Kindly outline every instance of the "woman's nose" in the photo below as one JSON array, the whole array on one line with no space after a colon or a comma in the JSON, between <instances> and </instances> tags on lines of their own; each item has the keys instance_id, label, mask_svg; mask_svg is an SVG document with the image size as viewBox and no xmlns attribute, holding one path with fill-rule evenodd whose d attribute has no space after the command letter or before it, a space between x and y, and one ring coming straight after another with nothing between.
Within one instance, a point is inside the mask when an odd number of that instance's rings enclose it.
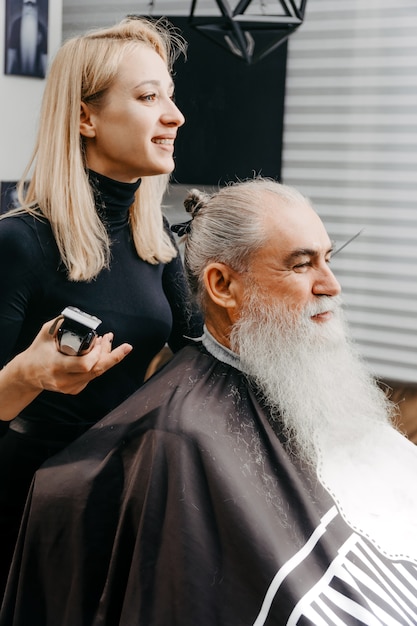
<instances>
[{"instance_id":1,"label":"woman's nose","mask_svg":"<svg viewBox=\"0 0 417 626\"><path fill-rule=\"evenodd\" d=\"M163 118L163 123L172 126L179 127L183 125L185 121L185 117L184 116L173 100L170 99L168 104L167 109L164 113Z\"/></svg>"}]
</instances>

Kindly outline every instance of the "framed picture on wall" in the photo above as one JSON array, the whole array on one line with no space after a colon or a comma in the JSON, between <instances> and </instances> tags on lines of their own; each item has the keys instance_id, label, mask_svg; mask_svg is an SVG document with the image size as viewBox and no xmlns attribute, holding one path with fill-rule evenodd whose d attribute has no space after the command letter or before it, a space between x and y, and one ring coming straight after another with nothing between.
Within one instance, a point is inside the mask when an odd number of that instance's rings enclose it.
<instances>
[{"instance_id":1,"label":"framed picture on wall","mask_svg":"<svg viewBox=\"0 0 417 626\"><path fill-rule=\"evenodd\" d=\"M14 75L44 78L46 73L48 54L48 0L6 0L5 5L5 66L4 71L6 75Z\"/></svg>"},{"instance_id":2,"label":"framed picture on wall","mask_svg":"<svg viewBox=\"0 0 417 626\"><path fill-rule=\"evenodd\" d=\"M19 204L17 196L17 188L16 190L17 181L5 181L1 182L0 189L0 214L3 214L13 208L16 208Z\"/></svg>"}]
</instances>

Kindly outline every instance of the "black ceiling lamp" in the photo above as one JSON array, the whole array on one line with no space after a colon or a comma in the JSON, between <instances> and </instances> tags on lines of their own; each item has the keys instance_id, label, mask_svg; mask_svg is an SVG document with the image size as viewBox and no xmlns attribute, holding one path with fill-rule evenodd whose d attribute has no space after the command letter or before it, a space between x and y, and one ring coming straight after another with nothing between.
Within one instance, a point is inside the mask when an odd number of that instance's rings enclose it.
<instances>
[{"instance_id":1,"label":"black ceiling lamp","mask_svg":"<svg viewBox=\"0 0 417 626\"><path fill-rule=\"evenodd\" d=\"M258 12L254 12L254 6L255 0L238 0L236 7L233 9L227 0L215 0L220 12L220 16L200 17L195 15L197 0L192 0L189 21L191 26L249 64L255 63L277 48L281 44L302 24L307 0L276 0L272 3L261 2ZM247 12L251 4L250 12Z\"/></svg>"}]
</instances>

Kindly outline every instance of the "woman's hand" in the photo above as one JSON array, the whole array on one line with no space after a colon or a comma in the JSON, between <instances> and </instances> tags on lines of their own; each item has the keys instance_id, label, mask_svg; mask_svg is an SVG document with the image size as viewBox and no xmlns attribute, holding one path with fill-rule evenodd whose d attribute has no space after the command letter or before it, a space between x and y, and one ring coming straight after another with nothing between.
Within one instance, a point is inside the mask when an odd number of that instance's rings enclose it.
<instances>
[{"instance_id":1,"label":"woman's hand","mask_svg":"<svg viewBox=\"0 0 417 626\"><path fill-rule=\"evenodd\" d=\"M113 333L108 333L103 336L98 336L93 347L90 352L83 356L72 356L64 355L58 351L55 339L57 330L55 331L52 342L50 332L51 321L44 325L32 344L26 351L27 355L26 365L31 371L30 380L41 390L55 391L73 395L78 393L93 379L99 376L122 360L132 349L131 344L123 344L112 350Z\"/></svg>"},{"instance_id":2,"label":"woman's hand","mask_svg":"<svg viewBox=\"0 0 417 626\"><path fill-rule=\"evenodd\" d=\"M49 331L54 322L50 321L44 324L32 343L25 351L19 354L0 371L0 420L11 420L40 393L45 390L74 395L83 390L91 380L99 376L122 360L132 349L132 345L125 343L112 349L113 334L109 333L97 338L93 347L89 353L83 356L70 356L60 353L57 348L55 337L57 330L52 336Z\"/></svg>"}]
</instances>

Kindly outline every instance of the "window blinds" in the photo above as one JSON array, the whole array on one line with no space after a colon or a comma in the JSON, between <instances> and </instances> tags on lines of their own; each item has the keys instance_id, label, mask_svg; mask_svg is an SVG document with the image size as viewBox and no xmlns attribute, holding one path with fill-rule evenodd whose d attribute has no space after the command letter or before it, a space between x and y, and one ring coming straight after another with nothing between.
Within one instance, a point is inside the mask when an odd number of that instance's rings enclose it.
<instances>
[{"instance_id":1,"label":"window blinds","mask_svg":"<svg viewBox=\"0 0 417 626\"><path fill-rule=\"evenodd\" d=\"M374 373L379 377L408 382L417 381L417 3L413 0L308 0L304 23L289 40L284 127L282 182L296 186L311 199L337 247L362 228L364 232L333 259L332 267L342 286L347 317L355 340Z\"/></svg>"}]
</instances>

